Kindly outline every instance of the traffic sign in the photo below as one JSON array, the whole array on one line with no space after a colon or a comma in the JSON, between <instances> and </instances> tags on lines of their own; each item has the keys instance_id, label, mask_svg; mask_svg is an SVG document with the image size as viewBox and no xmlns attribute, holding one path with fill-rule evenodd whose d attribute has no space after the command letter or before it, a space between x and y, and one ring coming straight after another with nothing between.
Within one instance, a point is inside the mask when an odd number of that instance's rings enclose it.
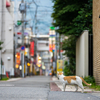
<instances>
[{"instance_id":1,"label":"traffic sign","mask_svg":"<svg viewBox=\"0 0 100 100\"><path fill-rule=\"evenodd\" d=\"M17 32L17 35L21 35L22 33L21 32Z\"/></svg>"},{"instance_id":2,"label":"traffic sign","mask_svg":"<svg viewBox=\"0 0 100 100\"><path fill-rule=\"evenodd\" d=\"M19 27L22 23L22 21L20 20L19 21L18 19L17 24Z\"/></svg>"},{"instance_id":3,"label":"traffic sign","mask_svg":"<svg viewBox=\"0 0 100 100\"><path fill-rule=\"evenodd\" d=\"M24 51L25 50L25 46L21 46L21 50Z\"/></svg>"},{"instance_id":4,"label":"traffic sign","mask_svg":"<svg viewBox=\"0 0 100 100\"><path fill-rule=\"evenodd\" d=\"M55 27L51 26L50 28L51 30L55 30Z\"/></svg>"}]
</instances>

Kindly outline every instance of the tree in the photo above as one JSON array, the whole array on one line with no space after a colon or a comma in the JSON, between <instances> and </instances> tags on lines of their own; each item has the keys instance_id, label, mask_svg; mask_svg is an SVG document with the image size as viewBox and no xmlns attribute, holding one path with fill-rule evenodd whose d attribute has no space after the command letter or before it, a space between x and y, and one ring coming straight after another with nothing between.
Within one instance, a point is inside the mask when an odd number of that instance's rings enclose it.
<instances>
[{"instance_id":1,"label":"tree","mask_svg":"<svg viewBox=\"0 0 100 100\"><path fill-rule=\"evenodd\" d=\"M76 28L75 28L73 20L77 17L78 13L82 7L83 8L84 8L84 4L87 4L88 0L63 0L63 2L60 0L53 0L54 3L52 16L54 20L53 26L54 24L55 27L59 27L60 28L56 30L58 33L68 35L75 35Z\"/></svg>"},{"instance_id":2,"label":"tree","mask_svg":"<svg viewBox=\"0 0 100 100\"><path fill-rule=\"evenodd\" d=\"M65 52L64 55L66 55L69 59L69 65L67 61L66 60L65 65L66 67L64 69L64 74L68 76L69 75L74 75L75 73L75 63L76 65L75 60L76 62L75 58L76 59L75 55L76 51L75 49L76 45L73 41L76 41L76 38L73 36L69 36L68 39L66 39L63 41L62 48Z\"/></svg>"},{"instance_id":3,"label":"tree","mask_svg":"<svg viewBox=\"0 0 100 100\"><path fill-rule=\"evenodd\" d=\"M63 42L63 50L65 50L65 55L67 55L68 56L70 60L70 64L73 64L71 65L66 64L66 66L70 66L70 71L72 66L73 67L74 67L73 69L75 69L75 59L76 41L77 39L81 34L83 30L89 30L89 33L93 34L92 33L92 0L63 0L63 2L60 0L53 0L54 3L52 16L54 21L53 25L55 26L53 27L58 27L56 31L61 34L69 36L69 39L64 41ZM74 74L76 73L71 72Z\"/></svg>"}]
</instances>

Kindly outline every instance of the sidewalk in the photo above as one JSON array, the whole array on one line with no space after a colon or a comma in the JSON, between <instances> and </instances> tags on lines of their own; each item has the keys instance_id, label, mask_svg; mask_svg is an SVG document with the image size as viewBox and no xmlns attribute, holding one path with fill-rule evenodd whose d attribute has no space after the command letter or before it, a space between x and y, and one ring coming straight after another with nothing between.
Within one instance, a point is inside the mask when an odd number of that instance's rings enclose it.
<instances>
[{"instance_id":1,"label":"sidewalk","mask_svg":"<svg viewBox=\"0 0 100 100\"><path fill-rule=\"evenodd\" d=\"M61 82L56 82L52 83L51 83L50 87L51 85L51 91L55 91L53 90L58 91L62 91L62 89L63 87ZM88 88L90 87L84 86L84 87L84 93L96 93L100 92L100 91L96 91L93 89ZM65 91L71 91L69 92L74 91L76 90L74 85L67 85ZM53 76L52 79L53 81L57 81L58 80L57 77ZM81 92L82 91L78 86L78 92ZM57 89L52 89L52 88L56 88ZM54 86L52 85L54 84ZM55 87L55 85L56 85L56 86Z\"/></svg>"},{"instance_id":2,"label":"sidewalk","mask_svg":"<svg viewBox=\"0 0 100 100\"><path fill-rule=\"evenodd\" d=\"M21 79L23 78L9 78L9 80L6 80L10 82L11 81L16 81Z\"/></svg>"}]
</instances>

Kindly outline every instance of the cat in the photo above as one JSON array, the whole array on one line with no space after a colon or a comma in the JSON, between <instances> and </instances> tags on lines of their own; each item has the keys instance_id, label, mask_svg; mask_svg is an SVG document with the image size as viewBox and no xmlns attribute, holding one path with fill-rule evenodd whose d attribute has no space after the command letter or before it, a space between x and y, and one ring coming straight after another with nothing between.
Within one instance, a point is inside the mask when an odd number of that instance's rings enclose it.
<instances>
[{"instance_id":1,"label":"cat","mask_svg":"<svg viewBox=\"0 0 100 100\"><path fill-rule=\"evenodd\" d=\"M82 94L84 92L84 88L82 82L87 85L90 86L92 85L90 84L88 84L82 77L76 76L65 76L64 77L63 72L59 72L57 73L58 75L59 80L63 83L63 90L64 92L67 84L70 85L75 85L76 91L78 91L78 85L82 90Z\"/></svg>"}]
</instances>

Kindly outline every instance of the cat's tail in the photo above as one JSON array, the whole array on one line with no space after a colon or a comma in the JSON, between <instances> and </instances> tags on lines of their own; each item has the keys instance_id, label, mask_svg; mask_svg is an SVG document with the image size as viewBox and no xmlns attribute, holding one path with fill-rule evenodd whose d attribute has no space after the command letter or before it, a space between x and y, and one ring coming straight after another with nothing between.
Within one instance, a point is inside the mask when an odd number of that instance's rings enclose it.
<instances>
[{"instance_id":1,"label":"cat's tail","mask_svg":"<svg viewBox=\"0 0 100 100\"><path fill-rule=\"evenodd\" d=\"M88 84L82 77L79 78L81 78L83 83L89 86L93 85L92 84Z\"/></svg>"}]
</instances>

